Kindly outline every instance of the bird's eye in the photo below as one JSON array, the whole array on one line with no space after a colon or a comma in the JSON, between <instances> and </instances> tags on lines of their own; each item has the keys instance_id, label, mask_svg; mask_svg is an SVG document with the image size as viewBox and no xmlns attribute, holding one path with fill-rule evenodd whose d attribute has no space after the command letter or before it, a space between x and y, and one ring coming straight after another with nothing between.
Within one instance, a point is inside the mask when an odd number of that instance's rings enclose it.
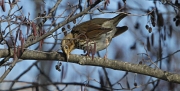
<instances>
[{"instance_id":1,"label":"bird's eye","mask_svg":"<svg viewBox=\"0 0 180 91\"><path fill-rule=\"evenodd\" d=\"M66 46L63 48L68 49L68 46Z\"/></svg>"}]
</instances>

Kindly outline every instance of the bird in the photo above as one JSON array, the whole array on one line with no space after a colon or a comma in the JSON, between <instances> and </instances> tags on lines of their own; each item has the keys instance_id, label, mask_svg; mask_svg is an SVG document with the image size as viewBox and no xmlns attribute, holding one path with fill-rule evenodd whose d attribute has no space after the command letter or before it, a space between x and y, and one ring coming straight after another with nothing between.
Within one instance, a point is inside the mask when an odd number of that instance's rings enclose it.
<instances>
[{"instance_id":1,"label":"bird","mask_svg":"<svg viewBox=\"0 0 180 91\"><path fill-rule=\"evenodd\" d=\"M77 49L81 49L88 52L87 53L87 54L91 53L92 55L92 56L97 52L107 48L110 43L112 39L113 38L119 35L127 30L128 30L128 28L127 26L117 27L118 24L124 17L129 16L127 15L131 13L121 13L119 14L113 18L95 18L91 20L81 23L73 27L71 32L66 35L65 36L62 40L61 43L62 50L65 55L65 59L68 60L69 58L69 56L72 50Z\"/></svg>"}]
</instances>

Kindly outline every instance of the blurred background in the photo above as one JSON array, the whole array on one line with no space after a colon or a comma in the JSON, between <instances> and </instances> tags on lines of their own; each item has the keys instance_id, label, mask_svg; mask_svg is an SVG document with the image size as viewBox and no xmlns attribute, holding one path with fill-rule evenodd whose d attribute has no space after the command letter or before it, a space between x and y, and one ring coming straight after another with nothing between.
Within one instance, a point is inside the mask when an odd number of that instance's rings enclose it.
<instances>
[{"instance_id":1,"label":"blurred background","mask_svg":"<svg viewBox=\"0 0 180 91\"><path fill-rule=\"evenodd\" d=\"M96 18L111 18L115 16L120 12L128 12L132 14L124 18L117 26L128 26L128 30L119 36L115 37L111 42L107 49L107 58L116 60L138 64L145 64L150 66L154 68L157 67L163 70L179 74L180 70L179 62L180 56L179 52L180 46L180 40L179 42L180 34L180 6L180 0L108 0L104 0L94 8L87 14L83 16L76 19L76 23L71 22L67 24L63 27L59 29L50 36L43 40L43 44L37 43L27 48L31 50L50 51L57 51L62 52L60 47L61 39L65 36L62 32L62 28L65 28L67 32L71 32L72 27L78 24L91 19ZM178 91L180 87L178 84L169 82L152 77L148 76L124 71L120 71L106 68L102 67L92 66L83 66L78 64L66 62L62 62L62 66L60 66L61 71L56 71L55 66L59 63L58 60L49 60L45 61L39 60L20 60L14 67L1 84L0 82L0 91L14 90L25 91L87 91L126 91L124 90L143 91ZM8 0L0 0L5 2L4 4L5 10L1 9L0 12L1 20L8 19L9 13L14 14L10 17L23 16L36 23L40 23L41 19L36 19L39 13L43 13L45 11L48 13L50 9L54 6L57 1L55 0L19 0L12 10L10 12L10 5L8 4ZM43 26L43 30L45 33L51 30L56 24L65 20L72 14L76 14L80 12L86 8L92 3L97 0L62 0L56 11L53 14L54 17L47 20L47 21ZM9 32L7 28L8 22L1 21L1 30L6 36L5 38L11 46L11 39L8 34ZM22 25L20 28L22 32L24 38L27 38L30 34L27 33L27 27ZM103 50L96 53L95 57L104 57L106 50ZM0 67L0 77L8 67L8 64ZM85 53L81 50L76 49L72 51L72 54L83 54ZM7 48L7 45L0 44L0 48L5 49ZM12 32L12 36L16 36L16 28ZM17 25L12 23L11 28L17 27ZM21 6L22 8L20 11L16 12ZM16 45L21 45L20 40ZM12 59L7 62L11 63ZM55 23L52 25L50 24Z\"/></svg>"}]
</instances>

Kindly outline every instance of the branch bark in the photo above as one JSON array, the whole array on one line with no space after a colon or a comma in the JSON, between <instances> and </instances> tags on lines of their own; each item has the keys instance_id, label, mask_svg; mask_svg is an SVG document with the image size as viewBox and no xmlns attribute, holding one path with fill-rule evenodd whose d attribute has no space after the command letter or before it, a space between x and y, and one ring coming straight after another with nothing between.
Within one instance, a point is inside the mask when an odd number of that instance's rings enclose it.
<instances>
[{"instance_id":1,"label":"branch bark","mask_svg":"<svg viewBox=\"0 0 180 91\"><path fill-rule=\"evenodd\" d=\"M116 70L126 71L136 73L150 76L154 77L171 82L178 83L180 83L180 75L178 74L172 73L165 71L162 70L158 68L153 68L144 64L136 64L125 62L124 62L121 60L112 60L108 59L104 60L104 58L100 58L96 57L92 60L92 57L83 56L71 54L69 60L68 58L68 62L75 63L82 65L99 66L109 68ZM63 53L59 52L46 52L30 50L26 50L19 59L28 60L48 60L46 61L53 60L58 60L66 62L65 59L65 55ZM8 56L8 50L4 49L0 49L0 58L2 58ZM13 58L13 50L11 50L10 56Z\"/></svg>"}]
</instances>

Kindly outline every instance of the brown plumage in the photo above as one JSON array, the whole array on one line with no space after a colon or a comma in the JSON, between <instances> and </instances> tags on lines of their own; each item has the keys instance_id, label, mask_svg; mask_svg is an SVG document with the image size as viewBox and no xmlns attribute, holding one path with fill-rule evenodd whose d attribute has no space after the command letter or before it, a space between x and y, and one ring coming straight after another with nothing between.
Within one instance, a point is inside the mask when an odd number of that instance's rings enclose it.
<instances>
[{"instance_id":1,"label":"brown plumage","mask_svg":"<svg viewBox=\"0 0 180 91\"><path fill-rule=\"evenodd\" d=\"M63 52L66 54L67 61L68 60L70 52L74 49L82 49L86 51L96 52L104 49L108 46L112 39L113 38L117 36L127 30L129 28L126 26L120 27L116 27L119 22L125 17L129 14L127 13L120 13L120 14L116 16L113 18L96 18L89 21L84 22L74 27L73 28L71 32L72 33L67 34L63 39L61 44ZM93 50L95 51L92 51Z\"/></svg>"}]
</instances>

